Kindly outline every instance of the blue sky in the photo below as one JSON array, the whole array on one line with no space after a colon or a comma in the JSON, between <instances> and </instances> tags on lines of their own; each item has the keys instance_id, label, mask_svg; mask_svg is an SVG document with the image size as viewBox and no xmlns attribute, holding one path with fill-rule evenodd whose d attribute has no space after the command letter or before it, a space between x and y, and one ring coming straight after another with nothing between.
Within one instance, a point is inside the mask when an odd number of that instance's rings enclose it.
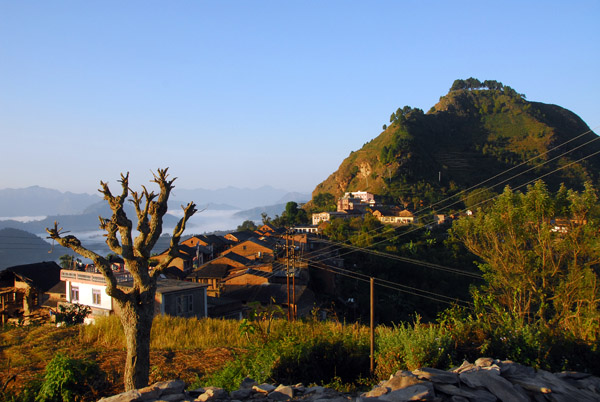
<instances>
[{"instance_id":1,"label":"blue sky","mask_svg":"<svg viewBox=\"0 0 600 402\"><path fill-rule=\"evenodd\" d=\"M258 187L266 185L308 193L338 167L344 157L380 133L391 112L405 105L429 110L458 78L492 79L503 82L534 101L558 104L576 113L597 133L599 124L600 62L600 1L452 1L52 1L0 1L0 134L3 145L0 188L21 188L36 184L65 191L95 193L100 179L115 184L120 172L129 171L134 188L147 182L155 168L169 166L180 188Z\"/></svg>"}]
</instances>

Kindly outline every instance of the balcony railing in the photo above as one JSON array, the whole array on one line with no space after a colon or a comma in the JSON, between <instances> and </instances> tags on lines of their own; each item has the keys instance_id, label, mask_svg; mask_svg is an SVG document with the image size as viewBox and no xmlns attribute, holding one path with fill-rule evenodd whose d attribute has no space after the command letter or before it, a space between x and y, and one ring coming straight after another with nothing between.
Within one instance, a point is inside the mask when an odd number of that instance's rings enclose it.
<instances>
[{"instance_id":1,"label":"balcony railing","mask_svg":"<svg viewBox=\"0 0 600 402\"><path fill-rule=\"evenodd\" d=\"M102 283L106 283L103 275L99 273L88 272L62 269L60 272L60 279L63 281L77 281L81 282ZM115 276L118 283L132 281L133 279L132 275L128 272L112 272Z\"/></svg>"}]
</instances>

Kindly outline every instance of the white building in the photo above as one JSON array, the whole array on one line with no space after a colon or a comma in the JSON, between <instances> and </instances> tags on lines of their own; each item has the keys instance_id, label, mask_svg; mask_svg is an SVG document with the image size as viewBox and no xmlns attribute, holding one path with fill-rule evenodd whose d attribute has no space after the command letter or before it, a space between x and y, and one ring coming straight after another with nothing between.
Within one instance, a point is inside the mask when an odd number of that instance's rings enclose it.
<instances>
[{"instance_id":1,"label":"white building","mask_svg":"<svg viewBox=\"0 0 600 402\"><path fill-rule=\"evenodd\" d=\"M207 317L207 300L206 289L208 285L169 279L158 279L155 300L155 315L162 314L187 317ZM104 277L98 273L62 269L60 273L60 279L66 283L66 298L68 303L76 303L91 307L91 317L108 316L114 311L113 299L106 293L106 285ZM132 286L132 276L127 272L114 272L119 287L127 288Z\"/></svg>"}]
</instances>

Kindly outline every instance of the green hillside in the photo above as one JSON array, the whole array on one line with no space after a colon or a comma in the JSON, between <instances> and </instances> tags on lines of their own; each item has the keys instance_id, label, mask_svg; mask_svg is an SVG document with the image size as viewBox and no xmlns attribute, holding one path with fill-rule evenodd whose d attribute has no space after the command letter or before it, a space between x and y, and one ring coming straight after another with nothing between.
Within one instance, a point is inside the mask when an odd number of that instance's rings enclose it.
<instances>
[{"instance_id":1,"label":"green hillside","mask_svg":"<svg viewBox=\"0 0 600 402\"><path fill-rule=\"evenodd\" d=\"M576 162L600 149L600 141L586 145L563 156L556 157L597 137L577 115L559 106L528 101L514 90L495 81L480 82L474 79L456 81L447 95L443 96L427 113L407 106L392 113L389 126L384 126L384 131L357 151L351 153L342 163L340 168L314 189L313 197L320 193L330 193L337 197L346 191L367 190L387 197L390 202L413 204L430 204L449 195L468 188L518 165L528 162L493 181L498 186L492 190L499 192L507 183L514 187L564 167L564 168L543 178L553 189L563 182L574 188L580 188L587 179L597 184L600 156L595 156ZM500 181L532 168L533 169L506 183ZM584 135L557 149L552 149L584 133Z\"/></svg>"}]
</instances>

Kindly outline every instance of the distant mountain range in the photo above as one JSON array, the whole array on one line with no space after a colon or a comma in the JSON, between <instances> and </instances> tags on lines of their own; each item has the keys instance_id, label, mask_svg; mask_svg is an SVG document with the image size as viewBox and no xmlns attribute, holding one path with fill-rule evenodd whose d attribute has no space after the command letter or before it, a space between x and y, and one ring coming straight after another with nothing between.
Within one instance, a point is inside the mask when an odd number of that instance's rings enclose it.
<instances>
[{"instance_id":1,"label":"distant mountain range","mask_svg":"<svg viewBox=\"0 0 600 402\"><path fill-rule=\"evenodd\" d=\"M103 216L107 216L108 208L99 195L81 194L66 192L35 186L19 189L0 189L0 217L6 218L15 217L26 217L69 215L83 215L101 212ZM302 202L310 199L310 194L294 193L268 186L255 189L243 189L232 187L214 190L200 189L174 189L169 203L170 209L178 209L180 205L184 205L193 200L200 209L208 208L212 210L241 210L290 201ZM102 210L97 210L103 206L107 207Z\"/></svg>"},{"instance_id":2,"label":"distant mountain range","mask_svg":"<svg viewBox=\"0 0 600 402\"><path fill-rule=\"evenodd\" d=\"M0 189L0 217L38 216L72 214L82 213L86 208L103 199L98 195L82 194L78 194L70 192L61 192L57 190L36 186L26 187L28 188L14 189L10 188L4 189Z\"/></svg>"},{"instance_id":3,"label":"distant mountain range","mask_svg":"<svg viewBox=\"0 0 600 402\"><path fill-rule=\"evenodd\" d=\"M310 200L310 194L291 192L269 186L264 186L256 189L229 187L215 190L197 189L192 190L175 188L171 197L174 201L170 205L184 205L193 200L199 206L210 205L211 209L234 209L243 210L268 205L283 203L290 201L303 202Z\"/></svg>"},{"instance_id":4,"label":"distant mountain range","mask_svg":"<svg viewBox=\"0 0 600 402\"><path fill-rule=\"evenodd\" d=\"M57 261L63 255L68 254L73 255L72 251L62 247L57 244L52 244L35 235L21 230L9 228L0 229L0 270L12 266L44 261Z\"/></svg>"},{"instance_id":5,"label":"distant mountain range","mask_svg":"<svg viewBox=\"0 0 600 402\"><path fill-rule=\"evenodd\" d=\"M101 254L110 252L99 228L98 216L111 217L111 212L107 203L98 196L69 193L35 186L21 189L8 189L0 190L0 217L7 218L14 217L19 219L0 219L0 269L16 265L49 260L55 261L64 254L72 254L69 250L45 241L45 229L52 226L56 220L59 226L72 233L85 237L85 244ZM194 215L186 232L213 230L216 227L223 230L233 230L246 219L261 221L260 212L266 212L272 217L282 212L287 201L303 202L311 198L308 194L292 193L270 187L264 187L257 189L241 189L230 187L220 190L175 190L169 203L170 211L179 212L179 206L192 201L196 202L199 210L208 211ZM177 224L179 217L168 213L162 221L166 233ZM168 248L169 236L161 238L155 247L158 252ZM125 204L125 210L129 218L135 222L135 212L131 204ZM235 210L257 208L239 216L232 216ZM40 217L39 219L23 221L20 217ZM274 207L263 207L259 206L278 204Z\"/></svg>"}]
</instances>

